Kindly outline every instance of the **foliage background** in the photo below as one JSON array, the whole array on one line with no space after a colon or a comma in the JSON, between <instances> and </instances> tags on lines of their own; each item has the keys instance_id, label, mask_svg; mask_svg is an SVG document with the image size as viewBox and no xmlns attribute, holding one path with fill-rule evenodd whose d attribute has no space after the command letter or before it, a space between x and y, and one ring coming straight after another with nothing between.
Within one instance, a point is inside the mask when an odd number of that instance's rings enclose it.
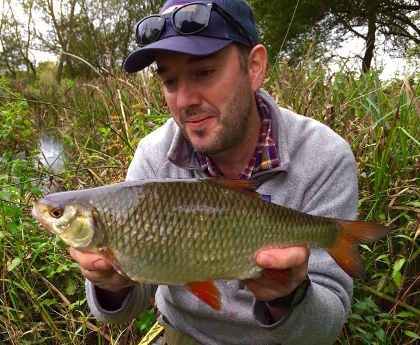
<instances>
[{"instance_id":1,"label":"foliage background","mask_svg":"<svg viewBox=\"0 0 420 345\"><path fill-rule=\"evenodd\" d=\"M160 92L160 84L153 72L128 76L120 71L121 56L132 48L127 22L134 23L144 13L154 12L160 2L92 1L23 1L28 13L42 13L51 24L50 31L42 33L22 22L16 26L10 11L7 18L13 25L1 26L0 43L8 42L10 49L2 50L0 86L0 247L1 265L0 288L0 344L136 344L156 318L156 310L151 308L127 325L115 326L102 324L91 317L87 308L82 277L76 264L70 260L66 246L59 240L34 223L30 213L33 201L49 191L90 187L122 181L139 139L165 122L169 115ZM350 69L343 63L335 74L330 72L321 58L327 54L315 41L305 39L294 53L276 57L264 85L280 105L325 123L345 138L350 144L357 160L360 192L359 218L384 223L394 230L386 239L361 247L367 278L356 283L351 316L336 344L414 344L420 341L420 276L419 272L420 196L420 89L418 73L385 81L379 79L379 71L372 69L363 74ZM63 143L66 157L65 170L57 171L40 164L39 138L50 132ZM42 40L48 42L59 58L56 63L31 61L27 41L41 44ZM286 8L290 17L293 5ZM10 61L20 62L10 66Z\"/></svg>"}]
</instances>

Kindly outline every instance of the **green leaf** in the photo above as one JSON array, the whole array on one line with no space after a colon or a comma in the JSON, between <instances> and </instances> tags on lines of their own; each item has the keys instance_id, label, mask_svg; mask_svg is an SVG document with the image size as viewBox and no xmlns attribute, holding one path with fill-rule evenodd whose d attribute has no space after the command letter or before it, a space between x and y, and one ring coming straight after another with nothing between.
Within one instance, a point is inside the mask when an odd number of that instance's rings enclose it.
<instances>
[{"instance_id":1,"label":"green leaf","mask_svg":"<svg viewBox=\"0 0 420 345\"><path fill-rule=\"evenodd\" d=\"M398 260L394 263L393 268L393 272L400 272L401 270L401 269L406 261L406 259L404 258L402 258Z\"/></svg>"},{"instance_id":2,"label":"green leaf","mask_svg":"<svg viewBox=\"0 0 420 345\"><path fill-rule=\"evenodd\" d=\"M372 250L368 245L364 244L360 244L360 247L372 253Z\"/></svg>"},{"instance_id":3,"label":"green leaf","mask_svg":"<svg viewBox=\"0 0 420 345\"><path fill-rule=\"evenodd\" d=\"M349 318L354 320L363 321L363 319L359 314L353 313L351 314L350 314Z\"/></svg>"},{"instance_id":4,"label":"green leaf","mask_svg":"<svg viewBox=\"0 0 420 345\"><path fill-rule=\"evenodd\" d=\"M376 321L375 316L371 315L366 315L368 316L365 316L366 321L371 324L376 324Z\"/></svg>"},{"instance_id":5,"label":"green leaf","mask_svg":"<svg viewBox=\"0 0 420 345\"><path fill-rule=\"evenodd\" d=\"M394 263L393 268L392 274L392 278L398 288L401 284L401 279L402 277L401 272L400 272L406 260L405 258L401 258Z\"/></svg>"},{"instance_id":6,"label":"green leaf","mask_svg":"<svg viewBox=\"0 0 420 345\"><path fill-rule=\"evenodd\" d=\"M142 333L146 333L153 325L156 321L157 320L157 316L154 310L150 309L143 312L142 312L139 320L135 322L135 328L142 332Z\"/></svg>"},{"instance_id":7,"label":"green leaf","mask_svg":"<svg viewBox=\"0 0 420 345\"><path fill-rule=\"evenodd\" d=\"M20 265L21 261L22 260L18 257L15 257L12 261L8 261L7 264L7 268L8 272L9 272L13 271L16 267Z\"/></svg>"},{"instance_id":8,"label":"green leaf","mask_svg":"<svg viewBox=\"0 0 420 345\"><path fill-rule=\"evenodd\" d=\"M420 209L420 201L410 201L412 202L408 202L407 204L414 207L419 207Z\"/></svg>"},{"instance_id":9,"label":"green leaf","mask_svg":"<svg viewBox=\"0 0 420 345\"><path fill-rule=\"evenodd\" d=\"M85 299L74 301L76 302L69 304L71 305L68 305L69 310L72 310L76 308L81 308L85 303L86 305L86 298L83 298Z\"/></svg>"},{"instance_id":10,"label":"green leaf","mask_svg":"<svg viewBox=\"0 0 420 345\"><path fill-rule=\"evenodd\" d=\"M407 335L407 336L412 338L418 340L420 339L420 336L413 332L408 330L407 330L403 332L405 333L403 334Z\"/></svg>"},{"instance_id":11,"label":"green leaf","mask_svg":"<svg viewBox=\"0 0 420 345\"><path fill-rule=\"evenodd\" d=\"M398 272L393 272L392 274L392 278L398 288L399 286L400 288L402 276L401 273L397 271Z\"/></svg>"},{"instance_id":12,"label":"green leaf","mask_svg":"<svg viewBox=\"0 0 420 345\"><path fill-rule=\"evenodd\" d=\"M377 306L369 296L362 301L355 304L355 308L362 310L371 311L373 311L377 309Z\"/></svg>"},{"instance_id":13,"label":"green leaf","mask_svg":"<svg viewBox=\"0 0 420 345\"><path fill-rule=\"evenodd\" d=\"M5 191L0 191L0 199L6 201L10 201L10 193L9 193Z\"/></svg>"},{"instance_id":14,"label":"green leaf","mask_svg":"<svg viewBox=\"0 0 420 345\"><path fill-rule=\"evenodd\" d=\"M46 306L50 306L56 304L57 302L58 301L54 298L48 298L44 299L42 302L41 301L42 305Z\"/></svg>"},{"instance_id":15,"label":"green leaf","mask_svg":"<svg viewBox=\"0 0 420 345\"><path fill-rule=\"evenodd\" d=\"M20 217L22 214L22 210L18 207L14 205L9 205L5 207L4 212L4 214L7 218L7 216L14 217Z\"/></svg>"},{"instance_id":16,"label":"green leaf","mask_svg":"<svg viewBox=\"0 0 420 345\"><path fill-rule=\"evenodd\" d=\"M397 316L401 318L413 318L417 317L412 313L407 311L403 311L397 314Z\"/></svg>"},{"instance_id":17,"label":"green leaf","mask_svg":"<svg viewBox=\"0 0 420 345\"><path fill-rule=\"evenodd\" d=\"M7 230L11 233L16 233L18 228L18 225L16 223L12 222L11 223L7 223L6 226Z\"/></svg>"},{"instance_id":18,"label":"green leaf","mask_svg":"<svg viewBox=\"0 0 420 345\"><path fill-rule=\"evenodd\" d=\"M376 258L376 261L379 261L384 263L388 265L389 265L389 255L387 254L383 254L381 255Z\"/></svg>"},{"instance_id":19,"label":"green leaf","mask_svg":"<svg viewBox=\"0 0 420 345\"><path fill-rule=\"evenodd\" d=\"M77 287L76 284L75 280L71 278L68 278L67 281L65 290L66 294L67 295L71 296L75 294L76 288Z\"/></svg>"},{"instance_id":20,"label":"green leaf","mask_svg":"<svg viewBox=\"0 0 420 345\"><path fill-rule=\"evenodd\" d=\"M375 333L376 337L377 338L382 342L380 343L384 343L386 338L386 334L384 330L382 328L378 329Z\"/></svg>"}]
</instances>

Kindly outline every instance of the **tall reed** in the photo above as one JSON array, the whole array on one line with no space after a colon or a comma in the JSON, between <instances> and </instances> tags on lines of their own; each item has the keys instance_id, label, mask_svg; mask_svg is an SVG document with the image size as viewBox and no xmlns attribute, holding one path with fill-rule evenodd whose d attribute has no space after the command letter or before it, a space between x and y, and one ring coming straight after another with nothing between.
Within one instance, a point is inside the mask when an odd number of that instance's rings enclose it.
<instances>
[{"instance_id":1,"label":"tall reed","mask_svg":"<svg viewBox=\"0 0 420 345\"><path fill-rule=\"evenodd\" d=\"M139 140L166 121L169 116L160 91L160 84L152 71L130 77L112 72L98 72L98 78L89 82L65 80L60 85L38 88L17 83L0 83L0 108L2 119L0 123L0 138L3 151L0 158L0 241L2 252L0 342L16 344L36 343L55 344L119 344L136 343L155 317L152 310L126 327L107 327L90 318L84 295L83 281L75 264L69 258L63 243L34 224L29 214L31 201L40 195L40 182L46 168L38 168L36 139L42 130L54 128L65 144L68 159L65 172L50 174L60 189L83 188L122 180ZM367 279L356 283L352 313L337 344L410 344L420 339L419 266L420 247L418 242L420 206L420 88L417 76L381 81L376 70L361 76L344 68L332 75L322 64L316 63L309 56L300 65L292 67L282 62L270 71L264 86L280 105L325 123L345 138L351 146L357 161L360 194L359 207L360 218L384 223L395 230L386 240L362 247ZM27 138L21 133L28 128Z\"/></svg>"}]
</instances>

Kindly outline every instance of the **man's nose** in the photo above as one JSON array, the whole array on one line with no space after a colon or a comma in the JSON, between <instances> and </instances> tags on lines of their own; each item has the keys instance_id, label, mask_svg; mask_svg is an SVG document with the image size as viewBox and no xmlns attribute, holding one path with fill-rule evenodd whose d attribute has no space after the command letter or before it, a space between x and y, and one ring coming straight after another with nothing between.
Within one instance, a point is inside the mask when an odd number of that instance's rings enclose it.
<instances>
[{"instance_id":1,"label":"man's nose","mask_svg":"<svg viewBox=\"0 0 420 345\"><path fill-rule=\"evenodd\" d=\"M185 109L189 107L199 105L200 101L199 91L197 85L192 82L193 81L186 80L179 81L177 91L177 109Z\"/></svg>"}]
</instances>

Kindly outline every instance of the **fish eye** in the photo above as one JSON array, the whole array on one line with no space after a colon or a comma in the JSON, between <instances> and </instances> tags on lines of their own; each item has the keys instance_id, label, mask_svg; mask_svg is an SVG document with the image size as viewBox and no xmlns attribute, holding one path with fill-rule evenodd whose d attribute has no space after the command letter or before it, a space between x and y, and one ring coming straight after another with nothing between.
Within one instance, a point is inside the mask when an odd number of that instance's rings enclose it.
<instances>
[{"instance_id":1,"label":"fish eye","mask_svg":"<svg viewBox=\"0 0 420 345\"><path fill-rule=\"evenodd\" d=\"M63 209L61 208L53 208L49 210L49 214L54 218L60 218L63 214Z\"/></svg>"}]
</instances>

